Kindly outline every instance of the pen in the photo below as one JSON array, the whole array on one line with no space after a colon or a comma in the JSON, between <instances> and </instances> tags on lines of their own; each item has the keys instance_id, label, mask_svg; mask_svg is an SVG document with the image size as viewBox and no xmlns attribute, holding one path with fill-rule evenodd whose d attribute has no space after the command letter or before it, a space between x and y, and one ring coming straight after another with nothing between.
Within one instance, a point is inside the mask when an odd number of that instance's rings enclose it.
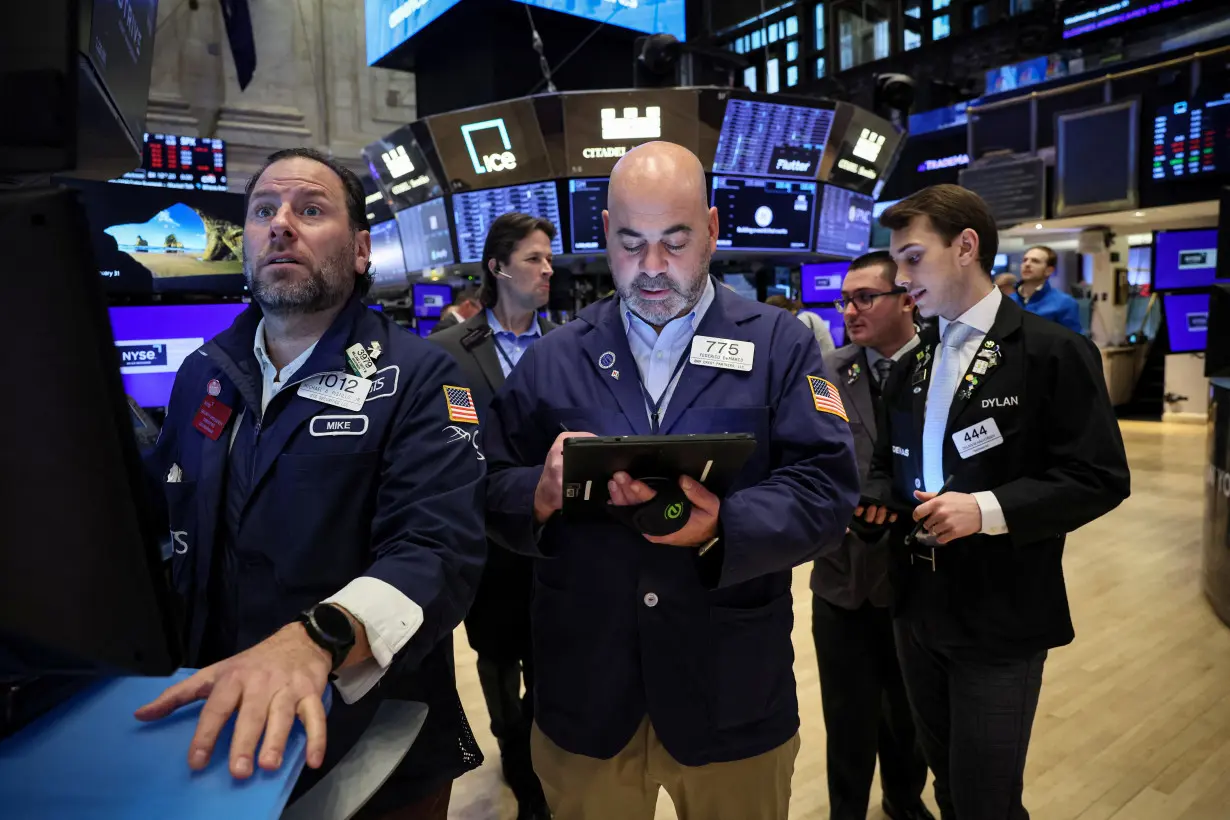
<instances>
[{"instance_id":1,"label":"pen","mask_svg":"<svg viewBox=\"0 0 1230 820\"><path fill-rule=\"evenodd\" d=\"M907 546L917 539L925 527L926 519L919 520L909 535L904 539ZM944 494L949 488L953 480L953 476L949 475L936 495Z\"/></svg>"}]
</instances>

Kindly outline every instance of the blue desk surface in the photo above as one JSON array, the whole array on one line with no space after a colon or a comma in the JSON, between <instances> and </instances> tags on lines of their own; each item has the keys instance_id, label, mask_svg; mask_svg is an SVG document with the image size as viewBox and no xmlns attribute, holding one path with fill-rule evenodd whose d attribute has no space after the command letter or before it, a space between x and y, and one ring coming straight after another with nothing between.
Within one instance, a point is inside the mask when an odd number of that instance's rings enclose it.
<instances>
[{"instance_id":1,"label":"blue desk surface","mask_svg":"<svg viewBox=\"0 0 1230 820\"><path fill-rule=\"evenodd\" d=\"M227 768L233 720L222 731L208 769L194 773L187 766L187 753L202 703L186 707L163 721L144 725L132 716L138 707L154 699L166 686L190 676L196 670L181 670L169 678L120 678L107 680L69 700L0 744L0 812L7 820L50 820L92 818L156 818L240 820L278 818L305 763L306 737L298 721L289 739L281 769L271 773L260 770L246 782L233 779Z\"/></svg>"}]
</instances>

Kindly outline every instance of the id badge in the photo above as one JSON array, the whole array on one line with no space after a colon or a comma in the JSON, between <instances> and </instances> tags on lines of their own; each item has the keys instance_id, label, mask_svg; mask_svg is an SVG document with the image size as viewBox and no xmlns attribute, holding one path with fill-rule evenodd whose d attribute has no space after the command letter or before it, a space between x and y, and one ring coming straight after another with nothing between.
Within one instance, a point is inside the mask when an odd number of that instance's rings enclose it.
<instances>
[{"instance_id":1,"label":"id badge","mask_svg":"<svg viewBox=\"0 0 1230 820\"><path fill-rule=\"evenodd\" d=\"M316 375L301 383L297 391L297 395L354 412L360 410L372 388L372 383L369 379L357 377L343 372L331 372Z\"/></svg>"},{"instance_id":2,"label":"id badge","mask_svg":"<svg viewBox=\"0 0 1230 820\"><path fill-rule=\"evenodd\" d=\"M755 346L753 342L748 341L724 339L697 335L693 337L689 362L692 364L746 372L752 371Z\"/></svg>"}]
</instances>

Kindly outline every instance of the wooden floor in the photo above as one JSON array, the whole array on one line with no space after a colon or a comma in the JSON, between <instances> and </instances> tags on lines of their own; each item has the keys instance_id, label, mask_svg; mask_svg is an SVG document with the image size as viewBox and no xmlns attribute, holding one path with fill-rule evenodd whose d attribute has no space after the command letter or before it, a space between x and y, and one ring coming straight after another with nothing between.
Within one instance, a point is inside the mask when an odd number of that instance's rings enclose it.
<instances>
[{"instance_id":1,"label":"wooden floor","mask_svg":"<svg viewBox=\"0 0 1230 820\"><path fill-rule=\"evenodd\" d=\"M1200 590L1199 569L1204 495L1205 427L1197 425L1126 422L1122 425L1132 469L1132 497L1115 512L1069 537L1064 563L1077 634L1075 644L1050 653L1026 771L1025 803L1035 820L1225 820L1230 817L1230 631L1213 615ZM810 621L807 567L799 567L794 575L796 672L802 713L802 746L793 782L792 819L828 818L823 724ZM488 718L474 670L474 656L459 629L456 644L460 692L488 762L456 783L449 817L459 820L513 820L516 804L500 779L497 748L487 728ZM669 801L663 794L656 817L676 818ZM874 789L870 818L882 817Z\"/></svg>"}]
</instances>

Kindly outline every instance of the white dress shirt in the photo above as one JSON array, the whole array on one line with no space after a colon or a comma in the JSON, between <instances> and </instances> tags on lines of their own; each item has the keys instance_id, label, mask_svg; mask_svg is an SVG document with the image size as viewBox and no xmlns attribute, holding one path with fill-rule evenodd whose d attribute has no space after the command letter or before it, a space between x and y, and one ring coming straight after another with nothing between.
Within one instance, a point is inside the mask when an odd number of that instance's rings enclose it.
<instances>
[{"instance_id":1,"label":"white dress shirt","mask_svg":"<svg viewBox=\"0 0 1230 820\"><path fill-rule=\"evenodd\" d=\"M959 350L959 369L962 374L967 372L979 349L994 323L1004 295L998 288L992 287L989 293L956 320L973 329L965 339ZM1008 530L1002 509L993 491L972 492L981 512L982 525L980 533L990 535L1005 535ZM945 355L942 345L936 345L933 372L938 368L941 356ZM939 327L941 339L950 322L941 317ZM963 380L957 380L958 387Z\"/></svg>"},{"instance_id":2,"label":"white dress shirt","mask_svg":"<svg viewBox=\"0 0 1230 820\"><path fill-rule=\"evenodd\" d=\"M346 703L354 703L374 687L384 675L394 656L419 629L424 620L423 609L399 590L386 582L373 577L362 576L353 580L337 593L324 601L344 608L364 627L373 657L364 662L337 672L333 683ZM256 331L253 351L262 373L262 415L272 399L285 386L292 383L295 374L310 357L316 345L311 346L279 372L268 356L265 347L265 324L263 318ZM243 421L242 416L235 425L236 432Z\"/></svg>"}]
</instances>

